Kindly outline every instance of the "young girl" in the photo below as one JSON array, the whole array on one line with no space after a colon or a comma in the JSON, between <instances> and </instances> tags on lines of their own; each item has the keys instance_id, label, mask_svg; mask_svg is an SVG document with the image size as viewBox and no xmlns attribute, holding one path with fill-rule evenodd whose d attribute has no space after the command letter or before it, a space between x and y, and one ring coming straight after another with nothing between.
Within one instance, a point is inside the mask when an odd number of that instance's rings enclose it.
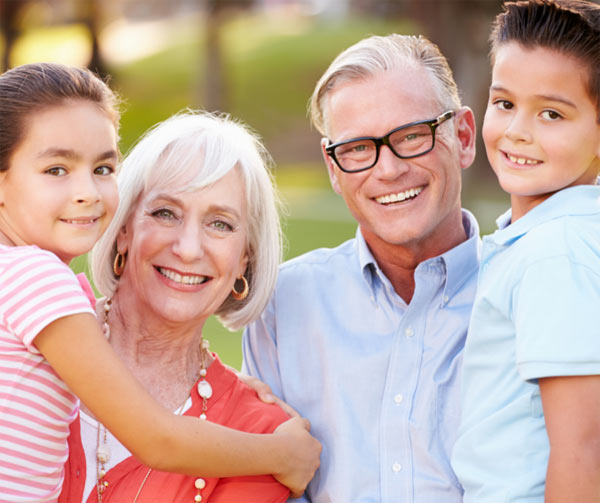
<instances>
[{"instance_id":1,"label":"young girl","mask_svg":"<svg viewBox=\"0 0 600 503\"><path fill-rule=\"evenodd\" d=\"M87 252L103 233L114 214L118 199L114 174L118 160L117 138L118 120L114 96L104 83L87 70L52 64L31 64L13 69L0 76L0 270L0 502L55 502L60 492L69 426L78 413L78 395L105 426L113 432L144 464L159 470L219 476L273 474L297 494L307 484L318 464L319 444L307 432L308 426L298 417L287 422L274 435L255 435L232 430L195 418L176 416L159 406L129 373L110 348L100 330L88 298L91 291L87 283L80 283L67 265L75 257Z\"/></svg>"},{"instance_id":2,"label":"young girl","mask_svg":"<svg viewBox=\"0 0 600 503\"><path fill-rule=\"evenodd\" d=\"M488 157L503 189L511 195L511 210L498 219L499 230L484 238L479 281L464 352L461 425L451 463L465 491L464 503L505 502L599 502L600 495L600 332L597 321L600 302L600 188L595 184L600 170L600 4L577 0L534 0L505 3L505 12L497 17L492 36L493 76L482 133Z\"/></svg>"}]
</instances>

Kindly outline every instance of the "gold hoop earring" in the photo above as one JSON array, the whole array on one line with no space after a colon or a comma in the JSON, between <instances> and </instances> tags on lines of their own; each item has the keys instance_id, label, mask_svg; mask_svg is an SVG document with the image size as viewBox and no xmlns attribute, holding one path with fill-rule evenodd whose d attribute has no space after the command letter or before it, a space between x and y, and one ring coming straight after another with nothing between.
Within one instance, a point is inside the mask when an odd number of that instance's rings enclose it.
<instances>
[{"instance_id":1,"label":"gold hoop earring","mask_svg":"<svg viewBox=\"0 0 600 503\"><path fill-rule=\"evenodd\" d=\"M113 271L116 277L120 277L122 274L124 270L126 261L126 254L122 254L118 251L117 253L114 260L113 267Z\"/></svg>"},{"instance_id":2,"label":"gold hoop earring","mask_svg":"<svg viewBox=\"0 0 600 503\"><path fill-rule=\"evenodd\" d=\"M234 299L239 301L243 300L248 296L249 290L249 286L247 281L245 277L243 275L236 279L236 281L241 281L244 283L244 287L242 291L238 292L235 288L235 283L234 283L231 294Z\"/></svg>"}]
</instances>

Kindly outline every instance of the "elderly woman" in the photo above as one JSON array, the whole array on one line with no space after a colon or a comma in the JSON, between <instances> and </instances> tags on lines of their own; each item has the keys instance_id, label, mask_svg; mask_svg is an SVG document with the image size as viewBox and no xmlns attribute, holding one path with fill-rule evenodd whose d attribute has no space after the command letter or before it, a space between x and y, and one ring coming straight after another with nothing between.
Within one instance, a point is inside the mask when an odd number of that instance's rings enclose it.
<instances>
[{"instance_id":1,"label":"elderly woman","mask_svg":"<svg viewBox=\"0 0 600 503\"><path fill-rule=\"evenodd\" d=\"M92 269L95 283L106 298L97 303L97 312L111 345L130 370L160 403L178 413L252 433L270 433L288 417L278 406L261 402L207 347L202 330L206 319L215 313L227 328L236 329L259 317L274 287L280 255L280 230L272 181L265 165L266 153L259 143L245 128L225 117L205 113L176 115L149 132L126 157L119 177L120 207L111 225L92 253ZM74 425L70 439L70 458L61 501L150 503L155 502L285 502L290 491L271 476L220 478L194 477L156 471L141 464L94 418L82 411L80 421Z\"/></svg>"}]
</instances>

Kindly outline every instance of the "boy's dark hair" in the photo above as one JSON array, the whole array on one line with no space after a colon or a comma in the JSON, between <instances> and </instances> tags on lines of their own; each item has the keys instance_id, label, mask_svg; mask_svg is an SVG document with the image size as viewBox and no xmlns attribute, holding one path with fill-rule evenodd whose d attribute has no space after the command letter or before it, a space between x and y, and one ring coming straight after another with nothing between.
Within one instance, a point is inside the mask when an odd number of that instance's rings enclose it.
<instances>
[{"instance_id":1,"label":"boy's dark hair","mask_svg":"<svg viewBox=\"0 0 600 503\"><path fill-rule=\"evenodd\" d=\"M517 42L525 48L543 47L576 57L587 66L589 76L587 84L589 94L596 105L600 117L600 6L597 2L582 0L528 0L524 1L511 1L504 4L504 11L495 18L490 37L492 62L499 47L504 43Z\"/></svg>"},{"instance_id":2,"label":"boy's dark hair","mask_svg":"<svg viewBox=\"0 0 600 503\"><path fill-rule=\"evenodd\" d=\"M88 69L53 63L33 63L19 66L0 75L0 172L8 170L10 158L25 136L26 121L45 108L56 106L72 100L81 100L88 101L98 106L112 120L118 135L119 121L118 101L115 95L103 81Z\"/></svg>"}]
</instances>

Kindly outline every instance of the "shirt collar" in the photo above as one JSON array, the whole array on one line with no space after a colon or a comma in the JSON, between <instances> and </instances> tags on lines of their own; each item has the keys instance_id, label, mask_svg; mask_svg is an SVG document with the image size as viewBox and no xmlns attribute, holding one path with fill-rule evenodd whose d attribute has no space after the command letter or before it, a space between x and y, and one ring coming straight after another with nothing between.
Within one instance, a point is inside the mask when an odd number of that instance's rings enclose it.
<instances>
[{"instance_id":1,"label":"shirt collar","mask_svg":"<svg viewBox=\"0 0 600 503\"><path fill-rule=\"evenodd\" d=\"M478 224L474 216L468 210L462 209L462 221L468 239L439 256L428 259L424 263L441 260L446 272L446 278L444 295L451 298L470 277L479 267L481 244ZM369 286L373 299L375 294L375 277L379 276L380 281L389 282L379 267L358 227L356 234L355 244L363 277Z\"/></svg>"},{"instance_id":2,"label":"shirt collar","mask_svg":"<svg viewBox=\"0 0 600 503\"><path fill-rule=\"evenodd\" d=\"M489 238L498 245L504 245L520 237L528 232L533 228L551 220L568 215L572 216L579 215L588 215L600 213L600 186L594 185L582 185L563 189L557 192L524 215L515 222L511 223L512 213L510 209L496 219L498 230Z\"/></svg>"},{"instance_id":3,"label":"shirt collar","mask_svg":"<svg viewBox=\"0 0 600 503\"><path fill-rule=\"evenodd\" d=\"M467 239L458 245L452 248L440 256L445 266L446 272L446 279L444 291L444 296L450 298L468 281L472 274L476 273L479 267L481 248L481 242L478 223L472 213L464 209L462 211L462 220Z\"/></svg>"}]
</instances>

